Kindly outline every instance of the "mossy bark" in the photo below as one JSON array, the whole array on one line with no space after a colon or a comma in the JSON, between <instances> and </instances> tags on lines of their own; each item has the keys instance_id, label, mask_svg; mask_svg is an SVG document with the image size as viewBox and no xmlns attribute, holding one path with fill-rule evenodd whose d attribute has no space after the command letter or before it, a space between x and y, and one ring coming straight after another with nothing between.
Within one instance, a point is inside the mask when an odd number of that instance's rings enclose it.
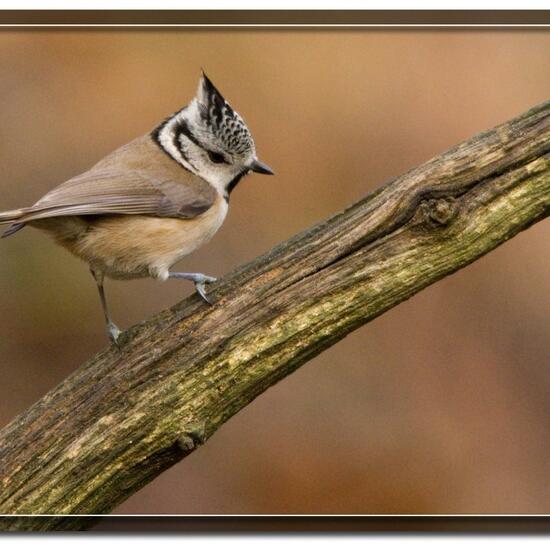
<instances>
[{"instance_id":1,"label":"mossy bark","mask_svg":"<svg viewBox=\"0 0 550 550\"><path fill-rule=\"evenodd\" d=\"M209 308L195 295L126 332L120 351L112 346L95 356L0 432L0 514L103 514L206 441L223 423L269 387L354 330L443 277L469 264L550 213L550 103L546 103L492 130L475 137L393 181L334 217L289 240L208 288L215 305ZM90 524L85 518L53 516L38 519L25 517L4 519L3 529L82 529Z\"/></svg>"}]
</instances>

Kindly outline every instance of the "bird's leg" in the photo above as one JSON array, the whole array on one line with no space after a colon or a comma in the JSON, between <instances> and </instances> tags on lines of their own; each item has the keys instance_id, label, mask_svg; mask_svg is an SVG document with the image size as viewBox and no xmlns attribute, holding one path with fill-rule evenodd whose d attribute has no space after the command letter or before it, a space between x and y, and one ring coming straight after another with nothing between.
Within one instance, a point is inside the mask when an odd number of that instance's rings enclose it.
<instances>
[{"instance_id":1,"label":"bird's leg","mask_svg":"<svg viewBox=\"0 0 550 550\"><path fill-rule=\"evenodd\" d=\"M212 303L207 296L205 286L206 283L211 283L216 281L216 278L199 273L171 272L169 272L168 277L175 279L181 279L193 281L195 283L195 287L198 293L207 303L212 304Z\"/></svg>"},{"instance_id":2,"label":"bird's leg","mask_svg":"<svg viewBox=\"0 0 550 550\"><path fill-rule=\"evenodd\" d=\"M114 344L118 346L118 339L121 333L120 329L114 324L110 317L106 300L104 288L103 283L104 275L101 271L97 271L91 268L91 272L96 282L104 315L105 319L106 327L108 335L110 339Z\"/></svg>"}]
</instances>

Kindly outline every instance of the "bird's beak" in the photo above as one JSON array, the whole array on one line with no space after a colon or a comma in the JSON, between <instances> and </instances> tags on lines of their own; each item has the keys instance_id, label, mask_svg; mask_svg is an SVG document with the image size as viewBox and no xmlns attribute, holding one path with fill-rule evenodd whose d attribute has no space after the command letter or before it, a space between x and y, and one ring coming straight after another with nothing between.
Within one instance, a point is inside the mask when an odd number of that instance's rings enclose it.
<instances>
[{"instance_id":1,"label":"bird's beak","mask_svg":"<svg viewBox=\"0 0 550 550\"><path fill-rule=\"evenodd\" d=\"M257 159L254 159L250 165L249 166L250 170L257 173L270 175L274 175L274 171L268 166Z\"/></svg>"}]
</instances>

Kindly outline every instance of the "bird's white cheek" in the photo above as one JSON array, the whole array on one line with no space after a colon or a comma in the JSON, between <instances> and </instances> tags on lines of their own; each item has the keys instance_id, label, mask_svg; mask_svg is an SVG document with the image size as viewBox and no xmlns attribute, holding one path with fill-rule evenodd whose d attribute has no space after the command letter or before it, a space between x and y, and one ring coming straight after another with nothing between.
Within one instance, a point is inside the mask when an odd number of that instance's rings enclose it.
<instances>
[{"instance_id":1,"label":"bird's white cheek","mask_svg":"<svg viewBox=\"0 0 550 550\"><path fill-rule=\"evenodd\" d=\"M199 171L199 175L214 187L220 195L224 195L228 185L239 172L239 170L233 165L214 165L210 164L209 166L205 166Z\"/></svg>"}]
</instances>

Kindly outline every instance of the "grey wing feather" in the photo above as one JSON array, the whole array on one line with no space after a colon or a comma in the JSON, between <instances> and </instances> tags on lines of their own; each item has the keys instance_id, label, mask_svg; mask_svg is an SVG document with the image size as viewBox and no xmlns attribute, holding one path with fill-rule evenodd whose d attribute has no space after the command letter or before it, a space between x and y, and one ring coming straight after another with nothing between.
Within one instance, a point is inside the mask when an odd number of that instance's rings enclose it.
<instances>
[{"instance_id":1,"label":"grey wing feather","mask_svg":"<svg viewBox=\"0 0 550 550\"><path fill-rule=\"evenodd\" d=\"M70 180L54 189L25 211L16 221L24 223L34 220L59 216L115 214L138 214L158 217L193 218L209 209L216 199L216 192L210 185L193 175L190 183L157 180L139 171L120 171L109 169L87 172Z\"/></svg>"}]
</instances>

